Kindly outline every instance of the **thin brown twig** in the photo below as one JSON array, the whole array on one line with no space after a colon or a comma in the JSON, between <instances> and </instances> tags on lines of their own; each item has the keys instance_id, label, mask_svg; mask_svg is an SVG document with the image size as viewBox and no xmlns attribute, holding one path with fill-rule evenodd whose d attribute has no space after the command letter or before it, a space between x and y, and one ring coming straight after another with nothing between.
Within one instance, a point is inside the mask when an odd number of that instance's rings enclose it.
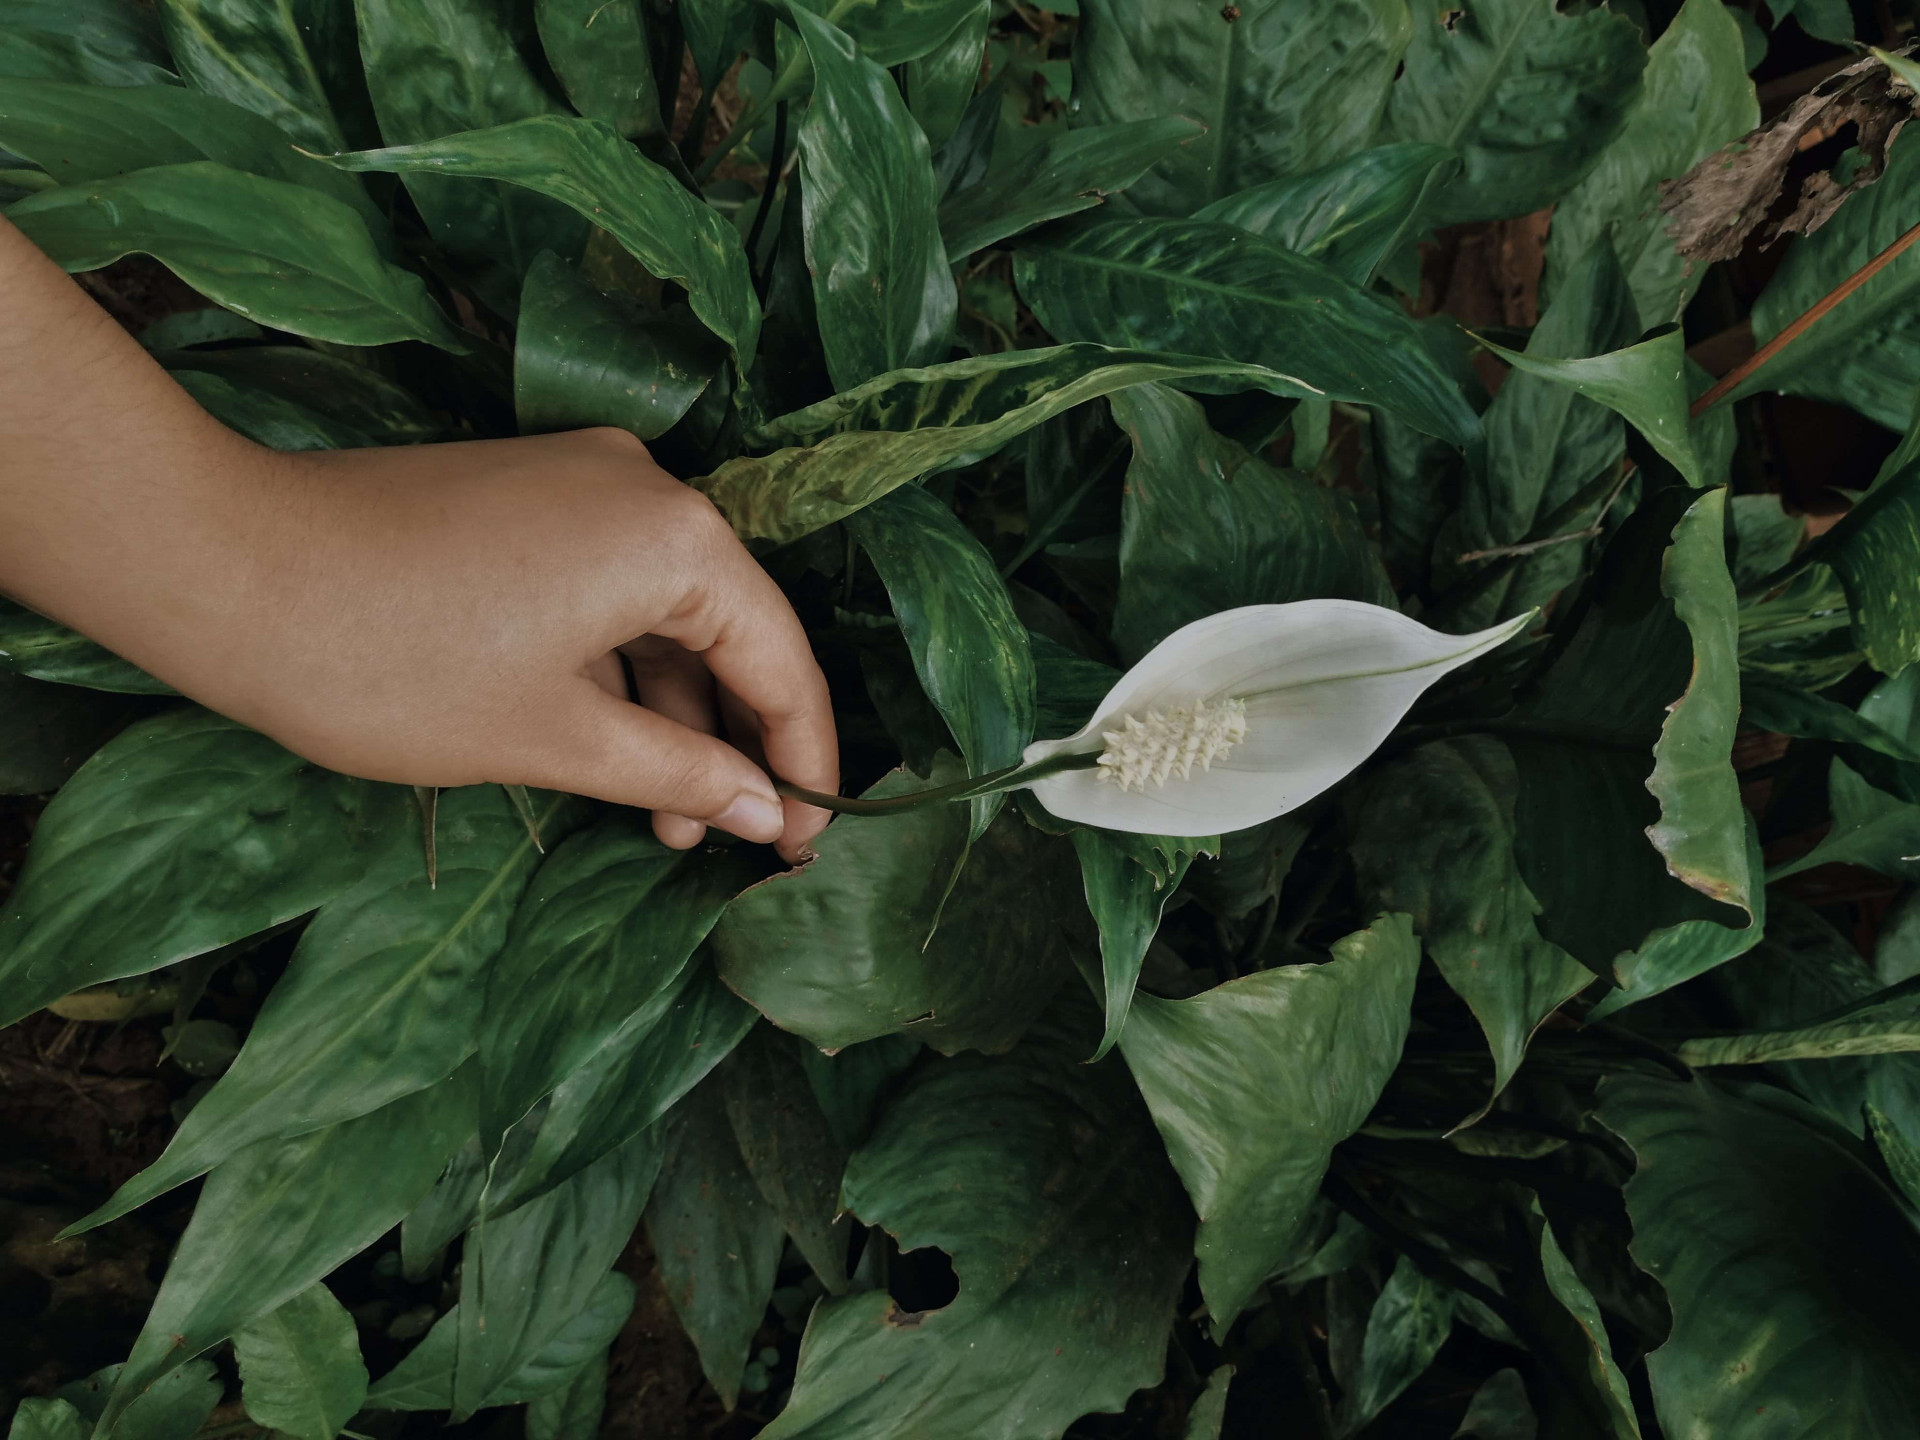
<instances>
[{"instance_id":1,"label":"thin brown twig","mask_svg":"<svg viewBox=\"0 0 1920 1440\"><path fill-rule=\"evenodd\" d=\"M1785 348L1920 239L1920 224L1908 230L1818 301L1753 355L1730 371L1699 397L1690 408L1690 418L1696 418L1731 393Z\"/></svg>"}]
</instances>

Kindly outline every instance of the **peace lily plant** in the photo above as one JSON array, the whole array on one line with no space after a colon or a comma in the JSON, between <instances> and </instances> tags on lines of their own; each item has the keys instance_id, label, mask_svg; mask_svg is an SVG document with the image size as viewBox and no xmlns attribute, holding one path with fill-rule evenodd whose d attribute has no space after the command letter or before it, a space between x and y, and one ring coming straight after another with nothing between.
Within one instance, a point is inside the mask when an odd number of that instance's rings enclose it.
<instances>
[{"instance_id":1,"label":"peace lily plant","mask_svg":"<svg viewBox=\"0 0 1920 1440\"><path fill-rule=\"evenodd\" d=\"M835 798L782 783L783 793L847 813L887 814L1023 788L1059 819L1111 830L1185 838L1245 830L1295 809L1346 777L1375 751L1421 695L1440 679L1526 630L1537 611L1461 637L1435 630L1393 609L1350 600L1322 599L1234 608L1187 624L1160 641L1109 690L1083 728L1065 738L1030 744L1017 765L968 781L880 800Z\"/></svg>"},{"instance_id":2,"label":"peace lily plant","mask_svg":"<svg viewBox=\"0 0 1920 1440\"><path fill-rule=\"evenodd\" d=\"M1909 1439L1920 1432L1920 1066L1911 998L1920 978L1920 426L1873 477L1848 467L1908 425L1919 380L1920 130L1904 64L1845 52L1857 6L1721 0L1042 0L0 0L0 199L9 222L133 321L154 360L219 421L277 449L365 449L617 426L710 497L789 599L830 682L846 797L804 867L746 843L668 850L634 810L497 784L418 793L317 767L49 620L0 598L0 1127L0 1222L31 1212L0 1269L0 1387L6 1440L440 1440L448 1424L537 1440L693 1432L770 1440L1516 1436ZM1809 176L1778 266L1723 268L1820 133L1858 130L1844 164ZM1780 501L1873 484L1818 540ZM1808 89L1762 123L1750 66ZM1738 334L1758 348L1713 381L1695 363ZM1800 419L1820 409L1829 454L1777 443Z\"/></svg>"}]
</instances>

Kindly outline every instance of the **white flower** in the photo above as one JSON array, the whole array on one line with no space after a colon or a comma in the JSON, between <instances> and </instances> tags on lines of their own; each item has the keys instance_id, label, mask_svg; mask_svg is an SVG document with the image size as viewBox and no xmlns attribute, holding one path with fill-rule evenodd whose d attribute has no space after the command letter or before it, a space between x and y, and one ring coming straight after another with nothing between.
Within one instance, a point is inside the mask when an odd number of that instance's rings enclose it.
<instances>
[{"instance_id":1,"label":"white flower","mask_svg":"<svg viewBox=\"0 0 1920 1440\"><path fill-rule=\"evenodd\" d=\"M1078 734L1028 746L1022 767L1069 755L1099 755L1096 764L1037 777L1029 787L1046 809L1063 819L1114 830L1178 836L1209 835L1243 829L1295 809L1346 776L1380 745L1423 692L1450 671L1498 647L1529 625L1531 613L1479 633L1459 637L1435 631L1393 610L1354 601L1311 600L1228 610L1185 626L1160 642L1116 683Z\"/></svg>"}]
</instances>

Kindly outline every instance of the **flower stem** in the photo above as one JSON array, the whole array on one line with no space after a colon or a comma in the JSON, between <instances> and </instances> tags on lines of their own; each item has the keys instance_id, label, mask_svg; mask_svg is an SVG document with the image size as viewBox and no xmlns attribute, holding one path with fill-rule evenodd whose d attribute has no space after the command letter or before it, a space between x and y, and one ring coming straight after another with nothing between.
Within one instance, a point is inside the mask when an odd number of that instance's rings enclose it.
<instances>
[{"instance_id":1,"label":"flower stem","mask_svg":"<svg viewBox=\"0 0 1920 1440\"><path fill-rule=\"evenodd\" d=\"M837 813L870 816L903 814L932 804L967 800L1023 787L1049 775L1097 766L1100 752L1055 755L1030 766L1018 764L948 785L875 799L832 795L808 789L777 778L773 786L780 795Z\"/></svg>"}]
</instances>

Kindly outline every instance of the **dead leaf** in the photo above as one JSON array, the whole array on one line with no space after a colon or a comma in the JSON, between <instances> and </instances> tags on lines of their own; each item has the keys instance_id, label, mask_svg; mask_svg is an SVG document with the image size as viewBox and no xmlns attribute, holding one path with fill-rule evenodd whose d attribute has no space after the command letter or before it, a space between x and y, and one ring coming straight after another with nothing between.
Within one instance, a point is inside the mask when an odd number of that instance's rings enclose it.
<instances>
[{"instance_id":1,"label":"dead leaf","mask_svg":"<svg viewBox=\"0 0 1920 1440\"><path fill-rule=\"evenodd\" d=\"M1871 55L1822 80L1782 114L1701 161L1683 175L1661 185L1661 209L1667 216L1667 229L1681 255L1702 263L1735 258L1758 229L1763 247L1788 234L1809 234L1826 222L1850 193L1878 180L1884 170L1887 149L1914 111L1916 94ZM1777 221L1768 220L1781 196L1794 155L1839 132L1849 123L1856 127L1861 162L1845 184L1825 170L1806 178L1792 212Z\"/></svg>"}]
</instances>

